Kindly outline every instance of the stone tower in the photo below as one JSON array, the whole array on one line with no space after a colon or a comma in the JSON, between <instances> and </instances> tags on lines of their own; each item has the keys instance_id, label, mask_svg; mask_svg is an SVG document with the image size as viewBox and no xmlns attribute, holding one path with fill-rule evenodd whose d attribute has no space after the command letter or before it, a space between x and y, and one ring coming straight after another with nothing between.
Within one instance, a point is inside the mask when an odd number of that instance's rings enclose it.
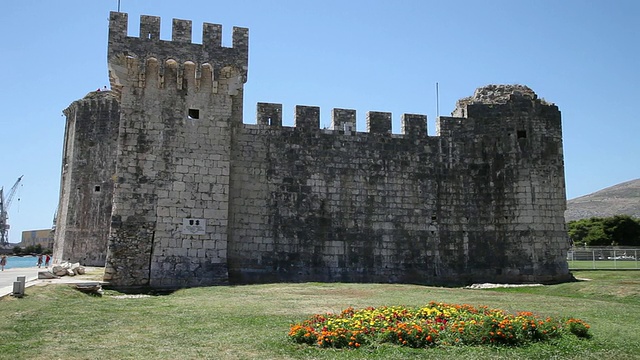
<instances>
[{"instance_id":1,"label":"stone tower","mask_svg":"<svg viewBox=\"0 0 640 360\"><path fill-rule=\"evenodd\" d=\"M119 104L115 95L108 91L96 91L73 103L64 111L66 122L62 164L60 197L54 239L53 262L58 263L63 261L78 262L90 266L104 266L111 219L111 209L119 124L120 118Z\"/></svg>"},{"instance_id":2,"label":"stone tower","mask_svg":"<svg viewBox=\"0 0 640 360\"><path fill-rule=\"evenodd\" d=\"M127 32L127 14L112 12L110 18L108 60L111 87L120 97L120 122L110 239L108 245L105 279L118 286L182 287L228 282L227 251L230 156L233 127L242 123L243 86L246 81L248 58L248 29L233 28L233 44L231 48L221 47L221 25L204 24L202 45L191 42L191 21L173 19L172 41L160 40L160 17L141 16L139 37L128 37Z\"/></svg>"}]
</instances>

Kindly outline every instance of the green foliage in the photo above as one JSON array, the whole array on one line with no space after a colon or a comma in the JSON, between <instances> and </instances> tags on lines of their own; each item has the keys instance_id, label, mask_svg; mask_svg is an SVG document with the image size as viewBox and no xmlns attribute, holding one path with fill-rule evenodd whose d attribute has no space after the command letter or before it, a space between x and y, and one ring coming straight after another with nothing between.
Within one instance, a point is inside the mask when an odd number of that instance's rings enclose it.
<instances>
[{"instance_id":1,"label":"green foliage","mask_svg":"<svg viewBox=\"0 0 640 360\"><path fill-rule=\"evenodd\" d=\"M52 250L50 249L43 248L41 244L36 244L38 245L31 245L24 247L26 248L22 248L19 246L15 246L13 249L13 253L16 255L42 254L52 254Z\"/></svg>"},{"instance_id":2,"label":"green foliage","mask_svg":"<svg viewBox=\"0 0 640 360\"><path fill-rule=\"evenodd\" d=\"M572 319L574 318L567 320L566 323L568 326L571 333L581 338L591 338L591 333L590 335L589 330L590 326L583 321L579 319Z\"/></svg>"},{"instance_id":3,"label":"green foliage","mask_svg":"<svg viewBox=\"0 0 640 360\"><path fill-rule=\"evenodd\" d=\"M568 224L568 232L575 245L598 246L609 246L613 245L630 246L640 246L640 219L635 219L626 215L615 215L617 216L605 218L594 218L571 221Z\"/></svg>"},{"instance_id":4,"label":"green foliage","mask_svg":"<svg viewBox=\"0 0 640 360\"><path fill-rule=\"evenodd\" d=\"M634 219L629 216L624 215L620 215L612 218L608 218L604 219L603 223L605 231L610 237L615 245L624 245L631 246L640 245L640 219Z\"/></svg>"}]
</instances>

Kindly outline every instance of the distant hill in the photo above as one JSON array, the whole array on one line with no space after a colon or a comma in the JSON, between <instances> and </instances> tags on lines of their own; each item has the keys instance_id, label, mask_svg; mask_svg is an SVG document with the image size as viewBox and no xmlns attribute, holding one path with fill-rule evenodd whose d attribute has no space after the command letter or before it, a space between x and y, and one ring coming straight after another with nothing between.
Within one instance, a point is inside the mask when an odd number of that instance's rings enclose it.
<instances>
[{"instance_id":1,"label":"distant hill","mask_svg":"<svg viewBox=\"0 0 640 360\"><path fill-rule=\"evenodd\" d=\"M636 179L609 187L591 194L573 199L567 201L567 209L565 213L565 219L568 221L594 217L609 217L617 215L628 215L636 218L640 218L640 179Z\"/></svg>"}]
</instances>

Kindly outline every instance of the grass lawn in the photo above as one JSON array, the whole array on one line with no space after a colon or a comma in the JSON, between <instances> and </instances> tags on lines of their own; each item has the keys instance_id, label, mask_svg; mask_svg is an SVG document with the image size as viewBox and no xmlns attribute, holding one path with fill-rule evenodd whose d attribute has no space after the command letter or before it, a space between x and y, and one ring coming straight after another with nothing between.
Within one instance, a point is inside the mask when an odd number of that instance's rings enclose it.
<instances>
[{"instance_id":1,"label":"grass lawn","mask_svg":"<svg viewBox=\"0 0 640 360\"><path fill-rule=\"evenodd\" d=\"M577 277L591 280L550 286L485 290L428 287L415 285L318 283L253 285L186 289L167 295L138 298L116 298L120 293L109 291L102 297L93 297L75 290L69 285L49 285L28 288L23 299L7 297L0 299L0 359L34 359L42 357L54 359L357 359L634 359L640 359L640 271L585 271L573 273ZM570 337L551 343L538 343L520 348L496 347L454 347L427 349L412 349L389 345L348 350L322 349L293 343L286 338L290 324L302 320L315 313L338 312L350 306L357 308L387 305L421 306L431 301L487 306L513 311L528 311L555 317L571 316L582 319L591 325L592 338L587 340Z\"/></svg>"},{"instance_id":2,"label":"grass lawn","mask_svg":"<svg viewBox=\"0 0 640 360\"><path fill-rule=\"evenodd\" d=\"M598 260L594 261L590 260L569 260L568 263L570 269L576 269L574 270L583 269L640 269L640 261L634 260Z\"/></svg>"}]
</instances>

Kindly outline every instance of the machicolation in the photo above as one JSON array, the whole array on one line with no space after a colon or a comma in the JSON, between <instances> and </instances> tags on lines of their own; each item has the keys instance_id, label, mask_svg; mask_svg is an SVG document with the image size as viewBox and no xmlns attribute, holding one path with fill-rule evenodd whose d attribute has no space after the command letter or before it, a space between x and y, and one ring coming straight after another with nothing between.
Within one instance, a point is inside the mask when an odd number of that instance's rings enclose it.
<instances>
[{"instance_id":1,"label":"machicolation","mask_svg":"<svg viewBox=\"0 0 640 360\"><path fill-rule=\"evenodd\" d=\"M191 21L174 20L172 41L160 40L160 18L141 16L139 37L128 37L127 13L110 13L108 64L112 91L93 92L67 107L59 212L55 237L54 262L69 261L105 267L105 278L112 286L170 288L208 285L303 281L344 282L383 282L429 284L467 284L480 282L549 283L570 280L565 254L569 246L564 222L565 198L561 116L556 106L538 98L532 90L522 85L491 85L478 89L472 97L460 99L451 117L438 117L435 136L428 136L426 115L402 114L400 134L392 134L390 112L367 112L365 132L356 129L356 110L333 108L331 129L320 129L319 107L295 106L294 127L283 126L283 109L281 104L258 103L256 125L243 122L243 93L248 71L248 29L234 27L232 47L221 47L221 25L204 24L202 45L191 43Z\"/></svg>"}]
</instances>

